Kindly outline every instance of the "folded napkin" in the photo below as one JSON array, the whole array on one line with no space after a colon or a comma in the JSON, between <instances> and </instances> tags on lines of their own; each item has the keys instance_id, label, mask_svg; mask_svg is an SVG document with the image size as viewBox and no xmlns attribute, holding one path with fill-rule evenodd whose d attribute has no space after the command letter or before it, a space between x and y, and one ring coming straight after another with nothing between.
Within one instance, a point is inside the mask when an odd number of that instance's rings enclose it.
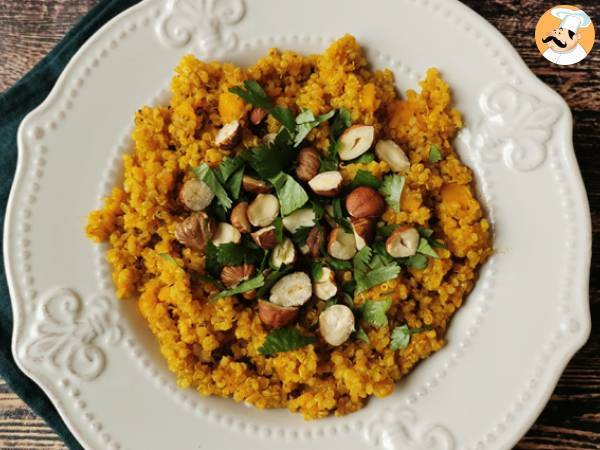
<instances>
[{"instance_id":1,"label":"folded napkin","mask_svg":"<svg viewBox=\"0 0 600 450\"><path fill-rule=\"evenodd\" d=\"M110 19L140 0L101 0L65 37L56 47L16 84L0 96L0 229L4 229L4 220L8 196L14 175L17 158L17 144L16 137L19 124L26 115L46 98L64 67L82 44ZM70 449L82 449L80 445L67 428L48 398L37 385L22 373L15 364L11 351L11 338L13 326L11 306L4 268L4 261L0 258L0 375L17 394L60 435ZM2 247L3 231L0 235L0 249Z\"/></svg>"}]
</instances>

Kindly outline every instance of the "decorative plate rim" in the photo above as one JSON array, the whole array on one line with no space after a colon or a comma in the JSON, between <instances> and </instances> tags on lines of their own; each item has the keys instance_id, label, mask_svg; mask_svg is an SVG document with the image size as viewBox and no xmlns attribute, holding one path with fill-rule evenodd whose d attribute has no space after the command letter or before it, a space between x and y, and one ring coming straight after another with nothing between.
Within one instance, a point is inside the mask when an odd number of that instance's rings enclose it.
<instances>
[{"instance_id":1,"label":"decorative plate rim","mask_svg":"<svg viewBox=\"0 0 600 450\"><path fill-rule=\"evenodd\" d=\"M534 422L546 404L562 373L572 357L586 342L591 331L591 318L589 306L589 278L591 263L591 217L586 193L575 155L572 137L572 114L564 99L538 79L505 37L488 22L465 5L456 0L445 6L457 9L493 37L496 45L509 54L511 62L517 62L521 74L532 80L554 98L555 102L559 104L566 121L563 142L559 149L551 152L552 157L565 158L565 171L569 177L571 193L576 196L576 201L582 208L577 212L583 216L575 225L585 243L574 266L582 270L576 270L576 286L582 285L582 289L575 293L572 300L576 308L580 308L576 315L581 322L577 334L571 335L567 351L552 366L551 383L546 384L540 397L534 408L535 414L531 414L520 420L520 427L514 432L510 442L513 446ZM18 132L18 162L8 202L4 232L4 246L3 250L13 313L14 325L12 340L12 353L19 368L37 383L57 407L59 414L76 437L84 444L86 438L75 422L61 406L61 398L44 380L42 375L28 369L18 355L19 338L23 324L23 302L20 297L13 266L10 256L13 250L9 248L9 230L13 229L16 218L16 208L17 194L21 189L32 154L25 142L27 133L36 133L36 130L28 130L27 126L31 117L53 108L64 92L78 62L90 47L103 38L113 27L115 23L150 7L152 1L146 0L130 8L106 23L81 47L65 68L48 96L36 109L32 110L20 124ZM440 0L431 0L427 3L436 3Z\"/></svg>"}]
</instances>

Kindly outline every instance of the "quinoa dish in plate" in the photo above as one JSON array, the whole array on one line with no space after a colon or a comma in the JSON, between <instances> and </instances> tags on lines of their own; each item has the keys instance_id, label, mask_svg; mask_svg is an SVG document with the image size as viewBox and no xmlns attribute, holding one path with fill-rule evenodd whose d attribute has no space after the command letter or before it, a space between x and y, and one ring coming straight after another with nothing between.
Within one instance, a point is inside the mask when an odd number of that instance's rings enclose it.
<instances>
[{"instance_id":1,"label":"quinoa dish in plate","mask_svg":"<svg viewBox=\"0 0 600 450\"><path fill-rule=\"evenodd\" d=\"M372 71L357 40L346 34L321 54L306 56L274 49L248 69L221 62L203 62L188 54L176 67L168 106L143 107L135 114L134 150L123 158L124 178L98 210L90 213L86 231L91 240L108 243L107 256L118 298L136 302L180 387L196 389L200 394L227 397L260 408L287 408L309 419L348 414L365 406L371 396L384 397L421 361L444 346L447 327L477 281L479 269L492 252L492 233L482 205L476 197L471 170L461 162L451 143L462 124L460 113L452 107L450 90L436 69L429 69L417 92L398 93L390 70Z\"/></svg>"}]
</instances>

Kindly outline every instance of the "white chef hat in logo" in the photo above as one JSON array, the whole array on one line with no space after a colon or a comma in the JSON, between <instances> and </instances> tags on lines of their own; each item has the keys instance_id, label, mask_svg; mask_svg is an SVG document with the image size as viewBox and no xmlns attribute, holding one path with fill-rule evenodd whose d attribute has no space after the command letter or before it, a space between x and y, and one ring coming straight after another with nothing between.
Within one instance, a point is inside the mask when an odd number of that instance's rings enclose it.
<instances>
[{"instance_id":1,"label":"white chef hat in logo","mask_svg":"<svg viewBox=\"0 0 600 450\"><path fill-rule=\"evenodd\" d=\"M576 33L579 28L585 28L591 24L591 19L584 11L580 10L573 10L565 8L553 8L550 13L561 20L560 28L566 29Z\"/></svg>"}]
</instances>

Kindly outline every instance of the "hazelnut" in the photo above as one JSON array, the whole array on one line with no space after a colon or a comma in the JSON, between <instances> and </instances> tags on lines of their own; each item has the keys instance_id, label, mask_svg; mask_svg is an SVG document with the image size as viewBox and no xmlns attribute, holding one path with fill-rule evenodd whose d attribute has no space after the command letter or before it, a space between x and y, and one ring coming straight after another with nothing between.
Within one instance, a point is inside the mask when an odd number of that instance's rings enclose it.
<instances>
[{"instance_id":1,"label":"hazelnut","mask_svg":"<svg viewBox=\"0 0 600 450\"><path fill-rule=\"evenodd\" d=\"M337 286L335 283L335 275L333 271L327 267L323 267L322 274L320 278L314 280L313 291L316 297L322 300L327 300L336 295L337 293Z\"/></svg>"},{"instance_id":2,"label":"hazelnut","mask_svg":"<svg viewBox=\"0 0 600 450\"><path fill-rule=\"evenodd\" d=\"M231 225L224 222L222 222L217 225L216 230L213 236L212 241L215 246L217 246L228 243L232 243L239 244L241 240L241 236L240 232Z\"/></svg>"},{"instance_id":3,"label":"hazelnut","mask_svg":"<svg viewBox=\"0 0 600 450\"><path fill-rule=\"evenodd\" d=\"M251 237L260 248L265 249L271 249L275 247L277 243L276 240L276 234L274 226L268 226L251 233Z\"/></svg>"},{"instance_id":4,"label":"hazelnut","mask_svg":"<svg viewBox=\"0 0 600 450\"><path fill-rule=\"evenodd\" d=\"M308 147L301 150L299 153L297 161L296 174L297 178L302 181L307 182L315 177L319 171L321 161L318 152L312 148Z\"/></svg>"},{"instance_id":5,"label":"hazelnut","mask_svg":"<svg viewBox=\"0 0 600 450\"><path fill-rule=\"evenodd\" d=\"M226 124L220 129L216 135L215 140L215 144L220 148L227 150L234 148L238 141L241 134L241 123L237 120L235 120Z\"/></svg>"},{"instance_id":6,"label":"hazelnut","mask_svg":"<svg viewBox=\"0 0 600 450\"><path fill-rule=\"evenodd\" d=\"M258 194L263 193L267 193L271 191L272 187L269 183L249 176L245 174L242 179L242 186L245 191Z\"/></svg>"},{"instance_id":7,"label":"hazelnut","mask_svg":"<svg viewBox=\"0 0 600 450\"><path fill-rule=\"evenodd\" d=\"M411 227L399 227L387 238L385 246L388 253L395 258L413 256L417 250L420 236L417 230Z\"/></svg>"},{"instance_id":8,"label":"hazelnut","mask_svg":"<svg viewBox=\"0 0 600 450\"><path fill-rule=\"evenodd\" d=\"M330 255L336 259L345 260L351 260L357 252L354 234L345 232L341 227L337 227L330 232L328 244L327 248Z\"/></svg>"},{"instance_id":9,"label":"hazelnut","mask_svg":"<svg viewBox=\"0 0 600 450\"><path fill-rule=\"evenodd\" d=\"M316 216L314 210L311 208L303 208L297 210L291 214L283 218L283 225L286 229L288 231L293 234L301 227L311 227L315 225L316 221Z\"/></svg>"},{"instance_id":10,"label":"hazelnut","mask_svg":"<svg viewBox=\"0 0 600 450\"><path fill-rule=\"evenodd\" d=\"M175 230L175 237L179 242L185 246L196 250L202 253L205 251L207 243L211 240L215 232L215 221L204 212L196 212L188 217L178 224Z\"/></svg>"},{"instance_id":11,"label":"hazelnut","mask_svg":"<svg viewBox=\"0 0 600 450\"><path fill-rule=\"evenodd\" d=\"M345 130L339 138L339 145L338 154L341 160L346 160L344 161L355 159L367 151L372 145L374 138L374 127L369 125L353 125Z\"/></svg>"},{"instance_id":12,"label":"hazelnut","mask_svg":"<svg viewBox=\"0 0 600 450\"><path fill-rule=\"evenodd\" d=\"M270 259L270 263L273 268L278 269L283 265L288 265L293 263L296 259L296 250L293 243L290 239L286 237L280 244L276 245L271 254Z\"/></svg>"},{"instance_id":13,"label":"hazelnut","mask_svg":"<svg viewBox=\"0 0 600 450\"><path fill-rule=\"evenodd\" d=\"M249 118L251 124L254 125L258 125L263 122L263 121L266 117L268 115L268 111L262 108L258 107L254 107L250 113Z\"/></svg>"},{"instance_id":14,"label":"hazelnut","mask_svg":"<svg viewBox=\"0 0 600 450\"><path fill-rule=\"evenodd\" d=\"M251 225L258 227L265 227L271 225L279 213L279 202L276 196L269 194L258 194L247 209L247 216Z\"/></svg>"},{"instance_id":15,"label":"hazelnut","mask_svg":"<svg viewBox=\"0 0 600 450\"><path fill-rule=\"evenodd\" d=\"M385 210L385 202L382 196L375 190L369 187L361 186L356 188L346 197L345 204L347 210L350 215L355 218L362 218L369 217L373 218L381 216Z\"/></svg>"},{"instance_id":16,"label":"hazelnut","mask_svg":"<svg viewBox=\"0 0 600 450\"><path fill-rule=\"evenodd\" d=\"M280 306L300 306L307 302L311 297L312 293L312 284L308 275L303 272L295 272L283 277L275 283L271 290L269 301Z\"/></svg>"},{"instance_id":17,"label":"hazelnut","mask_svg":"<svg viewBox=\"0 0 600 450\"><path fill-rule=\"evenodd\" d=\"M331 306L323 311L319 317L319 326L320 332L324 340L331 345L338 346L346 341L354 330L354 316L351 309L345 305L337 304Z\"/></svg>"},{"instance_id":18,"label":"hazelnut","mask_svg":"<svg viewBox=\"0 0 600 450\"><path fill-rule=\"evenodd\" d=\"M353 230L356 241L357 250L360 250L366 246L370 244L374 236L375 226L375 222L373 219L365 218L351 218L350 221L352 225Z\"/></svg>"},{"instance_id":19,"label":"hazelnut","mask_svg":"<svg viewBox=\"0 0 600 450\"><path fill-rule=\"evenodd\" d=\"M404 173L408 171L410 167L410 162L404 151L392 140L381 140L376 144L375 153L379 159L386 162L394 172L400 173Z\"/></svg>"},{"instance_id":20,"label":"hazelnut","mask_svg":"<svg viewBox=\"0 0 600 450\"><path fill-rule=\"evenodd\" d=\"M201 211L210 205L214 197L214 193L206 183L196 178L192 178L183 184L179 192L179 202L192 211Z\"/></svg>"},{"instance_id":21,"label":"hazelnut","mask_svg":"<svg viewBox=\"0 0 600 450\"><path fill-rule=\"evenodd\" d=\"M224 285L229 288L233 288L242 282L248 280L253 276L255 269L254 265L248 264L242 264L244 265L230 266L224 266L221 272L220 278Z\"/></svg>"},{"instance_id":22,"label":"hazelnut","mask_svg":"<svg viewBox=\"0 0 600 450\"><path fill-rule=\"evenodd\" d=\"M308 182L309 185L315 194L327 197L332 197L338 194L341 189L343 179L341 173L338 171L327 171L318 174Z\"/></svg>"},{"instance_id":23,"label":"hazelnut","mask_svg":"<svg viewBox=\"0 0 600 450\"><path fill-rule=\"evenodd\" d=\"M268 301L262 300L258 300L258 311L260 320L267 326L271 328L278 328L283 327L293 322L297 316L299 308L297 307L288 307L277 305Z\"/></svg>"},{"instance_id":24,"label":"hazelnut","mask_svg":"<svg viewBox=\"0 0 600 450\"><path fill-rule=\"evenodd\" d=\"M314 226L310 231L307 237L306 245L308 246L309 252L313 257L317 257L320 253L321 247L324 241L325 235L323 228L319 226Z\"/></svg>"},{"instance_id":25,"label":"hazelnut","mask_svg":"<svg viewBox=\"0 0 600 450\"><path fill-rule=\"evenodd\" d=\"M251 225L247 216L248 202L240 202L232 210L230 219L233 226L241 233L249 233L251 230Z\"/></svg>"}]
</instances>

